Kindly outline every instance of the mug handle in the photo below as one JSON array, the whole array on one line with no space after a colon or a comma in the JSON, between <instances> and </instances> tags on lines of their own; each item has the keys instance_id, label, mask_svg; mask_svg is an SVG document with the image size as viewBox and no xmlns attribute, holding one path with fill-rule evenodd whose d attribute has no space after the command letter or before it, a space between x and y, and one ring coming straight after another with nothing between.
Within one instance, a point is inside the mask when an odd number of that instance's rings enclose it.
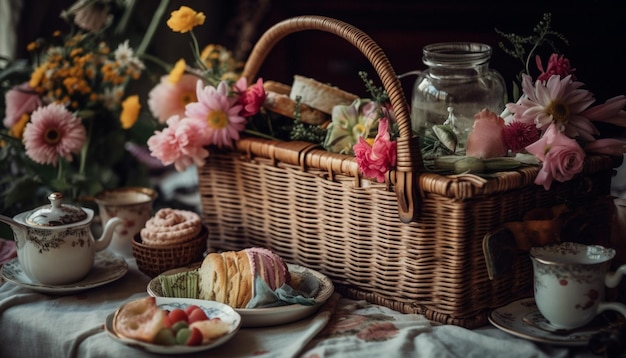
<instances>
[{"instance_id":1,"label":"mug handle","mask_svg":"<svg viewBox=\"0 0 626 358\"><path fill-rule=\"evenodd\" d=\"M600 302L598 306L598 310L597 312L598 314L604 311L610 310L619 312L625 319L626 317L626 305L623 304L618 302Z\"/></svg>"}]
</instances>

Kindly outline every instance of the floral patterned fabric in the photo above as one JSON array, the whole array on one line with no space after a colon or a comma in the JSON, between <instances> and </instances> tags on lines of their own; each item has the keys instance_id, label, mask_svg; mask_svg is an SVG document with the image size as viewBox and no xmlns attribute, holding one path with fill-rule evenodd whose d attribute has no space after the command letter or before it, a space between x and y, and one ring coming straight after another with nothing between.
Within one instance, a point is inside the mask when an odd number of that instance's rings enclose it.
<instances>
[{"instance_id":1,"label":"floral patterned fabric","mask_svg":"<svg viewBox=\"0 0 626 358\"><path fill-rule=\"evenodd\" d=\"M228 342L209 351L186 355L190 357L300 357L305 358L338 357L531 357L594 357L584 348L569 348L536 343L515 337L490 325L474 330L432 322L419 315L403 314L384 307L346 298L335 293L319 311L310 317L295 322L273 327L243 328ZM119 280L100 287L70 295L59 296L36 293L8 282L0 283L0 331L0 356L5 357L157 357L116 342L103 331L104 319L123 303L146 295L146 288L149 278L137 270L134 260L130 260L128 273Z\"/></svg>"}]
</instances>

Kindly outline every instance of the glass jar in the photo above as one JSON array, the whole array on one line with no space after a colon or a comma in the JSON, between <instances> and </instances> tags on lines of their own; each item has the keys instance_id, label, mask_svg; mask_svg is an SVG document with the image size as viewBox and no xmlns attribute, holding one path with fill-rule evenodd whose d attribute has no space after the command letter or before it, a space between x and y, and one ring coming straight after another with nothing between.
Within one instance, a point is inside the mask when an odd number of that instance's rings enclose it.
<instances>
[{"instance_id":1,"label":"glass jar","mask_svg":"<svg viewBox=\"0 0 626 358\"><path fill-rule=\"evenodd\" d=\"M420 73L413 87L411 116L412 128L422 139L441 140L441 131L434 133L433 126L448 124L456 135L456 146L447 148L453 153L463 155L465 151L465 145L467 137L472 128L474 121L474 115L486 108L493 112L500 114L504 109L506 90L503 78L497 71L489 68L489 63L492 52L491 47L485 44L465 42L432 43L423 48L423 63L429 67ZM424 153L426 159L428 154Z\"/></svg>"}]
</instances>

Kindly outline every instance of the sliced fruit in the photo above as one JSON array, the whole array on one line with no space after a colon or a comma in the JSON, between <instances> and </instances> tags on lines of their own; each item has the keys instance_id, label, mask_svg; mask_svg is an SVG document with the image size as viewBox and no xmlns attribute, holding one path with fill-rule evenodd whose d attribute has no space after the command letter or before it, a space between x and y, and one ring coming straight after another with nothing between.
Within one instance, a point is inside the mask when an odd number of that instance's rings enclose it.
<instances>
[{"instance_id":1,"label":"sliced fruit","mask_svg":"<svg viewBox=\"0 0 626 358\"><path fill-rule=\"evenodd\" d=\"M189 327L193 329L193 328L197 328L202 334L202 344L205 344L211 341L228 333L230 325L218 318L214 318L208 320L198 321L191 323Z\"/></svg>"}]
</instances>

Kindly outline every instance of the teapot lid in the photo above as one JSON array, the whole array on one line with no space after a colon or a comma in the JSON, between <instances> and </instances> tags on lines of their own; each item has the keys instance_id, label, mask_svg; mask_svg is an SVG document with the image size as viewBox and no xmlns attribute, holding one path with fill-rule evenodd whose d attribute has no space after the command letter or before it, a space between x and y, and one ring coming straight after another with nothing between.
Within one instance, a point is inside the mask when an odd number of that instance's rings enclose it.
<instances>
[{"instance_id":1,"label":"teapot lid","mask_svg":"<svg viewBox=\"0 0 626 358\"><path fill-rule=\"evenodd\" d=\"M53 226L60 226L79 222L85 220L88 216L86 212L81 208L76 206L62 204L63 194L59 192L54 192L49 195L48 198L52 204L42 206L39 208L32 211L26 219L26 222L31 225L38 226L44 226L48 227Z\"/></svg>"}]
</instances>

